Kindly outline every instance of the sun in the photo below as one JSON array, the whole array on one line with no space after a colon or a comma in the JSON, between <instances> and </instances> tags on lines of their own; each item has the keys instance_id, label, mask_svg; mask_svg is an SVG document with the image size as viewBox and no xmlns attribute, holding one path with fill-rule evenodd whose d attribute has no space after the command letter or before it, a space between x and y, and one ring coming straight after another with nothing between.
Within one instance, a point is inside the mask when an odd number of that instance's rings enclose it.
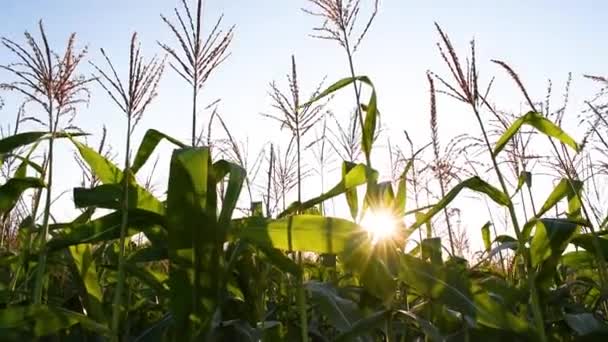
<instances>
[{"instance_id":1,"label":"sun","mask_svg":"<svg viewBox=\"0 0 608 342\"><path fill-rule=\"evenodd\" d=\"M363 217L360 224L372 237L372 244L376 244L377 242L391 238L397 231L398 221L394 214L387 210L368 211Z\"/></svg>"}]
</instances>

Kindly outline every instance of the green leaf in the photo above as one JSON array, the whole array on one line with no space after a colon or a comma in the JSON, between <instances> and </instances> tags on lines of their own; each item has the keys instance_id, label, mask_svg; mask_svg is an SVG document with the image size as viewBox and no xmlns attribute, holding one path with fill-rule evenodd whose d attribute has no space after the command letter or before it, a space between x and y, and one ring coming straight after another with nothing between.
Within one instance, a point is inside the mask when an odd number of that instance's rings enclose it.
<instances>
[{"instance_id":1,"label":"green leaf","mask_svg":"<svg viewBox=\"0 0 608 342\"><path fill-rule=\"evenodd\" d=\"M44 188L45 186L44 182L38 178L34 178L29 177L25 178L13 178L9 179L6 183L0 186L0 215L3 215L11 211L16 204L22 193L28 189L36 188L37 189Z\"/></svg>"},{"instance_id":2,"label":"green leaf","mask_svg":"<svg viewBox=\"0 0 608 342\"><path fill-rule=\"evenodd\" d=\"M269 248L259 247L272 264L273 265L282 271L291 274L295 276L299 276L302 274L302 270L300 266L296 264L293 260L289 258L281 251L273 248Z\"/></svg>"},{"instance_id":3,"label":"green leaf","mask_svg":"<svg viewBox=\"0 0 608 342\"><path fill-rule=\"evenodd\" d=\"M285 217L294 213L303 211L332 198L346 193L347 200L351 211L351 215L354 215L353 220L356 219L358 211L358 205L356 187L365 184L371 179L376 179L378 175L377 171L371 169L364 164L357 164L346 162L344 162L342 168L342 180L330 190L319 196L299 204L297 203L291 206L279 215L279 218Z\"/></svg>"},{"instance_id":4,"label":"green leaf","mask_svg":"<svg viewBox=\"0 0 608 342\"><path fill-rule=\"evenodd\" d=\"M430 341L434 341L441 342L446 340L446 338L442 336L438 328L428 321L409 311L403 310L397 310L396 313L401 316L403 316L409 320L417 324L422 332L423 332L425 337L429 339Z\"/></svg>"},{"instance_id":5,"label":"green leaf","mask_svg":"<svg viewBox=\"0 0 608 342\"><path fill-rule=\"evenodd\" d=\"M362 81L369 84L369 79L365 76L359 76L357 77L347 77L340 80L331 85L319 94L301 106L302 107L308 106L313 103L318 101L331 94L347 86L356 81Z\"/></svg>"},{"instance_id":6,"label":"green leaf","mask_svg":"<svg viewBox=\"0 0 608 342\"><path fill-rule=\"evenodd\" d=\"M365 119L363 121L361 146L367 160L370 159L372 147L375 136L376 124L379 113L377 109L377 97L374 85L367 76L358 76L356 77L350 77L342 79L330 86L325 90L303 105L302 107L307 106L357 81L363 82L371 87L372 91L367 105L362 105L361 107L366 113Z\"/></svg>"},{"instance_id":7,"label":"green leaf","mask_svg":"<svg viewBox=\"0 0 608 342\"><path fill-rule=\"evenodd\" d=\"M357 186L367 183L367 173L364 166L344 161L342 165L342 180L344 192L351 216L353 220L357 220L359 210L358 205L358 199ZM342 189L335 187L333 188L339 191L336 192L341 192ZM349 188L347 185L349 181L353 186ZM353 182L354 179L357 182Z\"/></svg>"},{"instance_id":8,"label":"green leaf","mask_svg":"<svg viewBox=\"0 0 608 342\"><path fill-rule=\"evenodd\" d=\"M23 178L27 177L27 168L28 166L32 168L41 175L45 172L42 167L36 163L32 162L30 159L32 154L35 150L39 144L39 140L31 147L25 157L17 155L10 155L13 157L22 161L22 162L14 174L16 178Z\"/></svg>"},{"instance_id":9,"label":"green leaf","mask_svg":"<svg viewBox=\"0 0 608 342\"><path fill-rule=\"evenodd\" d=\"M430 261L433 264L443 264L442 253L442 249L441 238L436 237L434 238L428 238L423 240L421 244L421 249L423 261L424 260Z\"/></svg>"},{"instance_id":10,"label":"green leaf","mask_svg":"<svg viewBox=\"0 0 608 342\"><path fill-rule=\"evenodd\" d=\"M28 330L31 328L36 336L40 337L55 334L73 326L79 324L86 330L93 332L105 337L111 337L111 331L107 326L100 324L81 314L61 308L42 305L31 305L29 306L13 306L0 310L0 329L8 329L23 328ZM31 322L34 325L30 326Z\"/></svg>"},{"instance_id":11,"label":"green leaf","mask_svg":"<svg viewBox=\"0 0 608 342\"><path fill-rule=\"evenodd\" d=\"M371 154L372 149L375 138L376 128L376 124L379 113L377 107L377 97L375 89L372 83L367 79L365 83L368 83L372 88L372 92L367 106L362 106L366 114L364 121L362 133L362 148L366 156L367 160L370 160Z\"/></svg>"},{"instance_id":12,"label":"green leaf","mask_svg":"<svg viewBox=\"0 0 608 342\"><path fill-rule=\"evenodd\" d=\"M529 220L524 226L522 230L522 235L525 240L530 236L531 230L536 223L536 221L554 207L558 202L567 197L572 199L572 205L574 205L575 198L579 197L575 195L581 191L583 184L581 181L571 180L563 178L554 188L537 213L536 216Z\"/></svg>"},{"instance_id":13,"label":"green leaf","mask_svg":"<svg viewBox=\"0 0 608 342\"><path fill-rule=\"evenodd\" d=\"M81 244L68 247L77 270L80 279L86 292L85 301L85 305L88 315L99 322L107 323L103 308L103 292L99 282L99 277L96 270L96 264L92 253L90 244Z\"/></svg>"},{"instance_id":14,"label":"green leaf","mask_svg":"<svg viewBox=\"0 0 608 342\"><path fill-rule=\"evenodd\" d=\"M406 208L407 190L407 175L410 169L413 167L416 157L427 148L430 144L427 145L414 152L408 161L399 179L397 187L397 193L395 199L395 212L397 217L401 217L405 215Z\"/></svg>"},{"instance_id":15,"label":"green leaf","mask_svg":"<svg viewBox=\"0 0 608 342\"><path fill-rule=\"evenodd\" d=\"M219 287L222 277L223 262L222 255L223 237L226 229L217 223L217 195L216 188L217 180L213 176L213 167L209 147L202 148L187 148L174 151L171 160L167 201L167 218L169 226L169 249L170 271L169 275L170 293L170 309L174 316L177 332L181 338L201 337L212 327L212 318L218 304Z\"/></svg>"},{"instance_id":16,"label":"green leaf","mask_svg":"<svg viewBox=\"0 0 608 342\"><path fill-rule=\"evenodd\" d=\"M363 318L359 320L347 331L342 333L336 337L335 342L343 342L352 341L356 338L364 335L369 333L378 328L383 327L384 323L390 318L391 314L391 310L382 310L374 313L367 317Z\"/></svg>"},{"instance_id":17,"label":"green leaf","mask_svg":"<svg viewBox=\"0 0 608 342\"><path fill-rule=\"evenodd\" d=\"M550 137L556 138L563 143L569 146L573 149L578 152L580 148L578 144L566 133L559 127L539 113L530 111L515 121L498 140L494 149L493 154L495 156L503 150L506 145L520 129L524 125L530 125L540 132Z\"/></svg>"},{"instance_id":18,"label":"green leaf","mask_svg":"<svg viewBox=\"0 0 608 342\"><path fill-rule=\"evenodd\" d=\"M529 188L531 188L532 184L532 173L527 171L522 171L519 176L518 179L518 184L516 190L512 193L512 198L520 191L524 184Z\"/></svg>"},{"instance_id":19,"label":"green leaf","mask_svg":"<svg viewBox=\"0 0 608 342\"><path fill-rule=\"evenodd\" d=\"M223 179L227 174L229 175L228 184L225 191L224 197L222 202L222 206L219 218L219 224L226 228L229 224L238 201L246 176L246 172L240 165L223 160L221 160L213 164L213 170L215 179L218 180Z\"/></svg>"},{"instance_id":20,"label":"green leaf","mask_svg":"<svg viewBox=\"0 0 608 342\"><path fill-rule=\"evenodd\" d=\"M318 253L337 254L343 252L346 242L352 237L354 233L363 231L361 227L350 221L338 218L326 217L315 215L295 215L283 219L271 220L260 218L254 218L242 219L233 221L233 226L235 237L245 239L256 245L290 251L306 251Z\"/></svg>"},{"instance_id":21,"label":"green leaf","mask_svg":"<svg viewBox=\"0 0 608 342\"><path fill-rule=\"evenodd\" d=\"M188 146L178 140L167 135L157 130L153 129L149 129L145 134L139 147L131 166L131 170L135 175L139 170L147 161L155 149L162 140L165 139L168 141L181 148Z\"/></svg>"},{"instance_id":22,"label":"green leaf","mask_svg":"<svg viewBox=\"0 0 608 342\"><path fill-rule=\"evenodd\" d=\"M542 219L537 221L535 236L532 239L530 247L531 261L533 266L537 266L542 262L552 257L557 259L563 252L576 232L577 232L578 225L577 224L565 219Z\"/></svg>"},{"instance_id":23,"label":"green leaf","mask_svg":"<svg viewBox=\"0 0 608 342\"><path fill-rule=\"evenodd\" d=\"M77 208L81 208L94 207L110 209L122 209L121 204L123 196L124 184L103 184L92 188L73 188L73 194L74 202ZM163 203L142 187L131 180L129 187L129 200L128 209L139 209L157 213L161 215L166 211Z\"/></svg>"},{"instance_id":24,"label":"green leaf","mask_svg":"<svg viewBox=\"0 0 608 342\"><path fill-rule=\"evenodd\" d=\"M412 231L425 223L451 203L460 192L462 190L466 188L478 192L488 195L496 203L503 206L507 206L510 202L508 196L501 191L476 176L474 176L458 184L451 190L431 209L423 215L422 214L410 228Z\"/></svg>"},{"instance_id":25,"label":"green leaf","mask_svg":"<svg viewBox=\"0 0 608 342\"><path fill-rule=\"evenodd\" d=\"M588 335L599 332L604 332L604 333L608 331L608 326L597 318L591 313L579 313L577 314L565 314L564 318L569 327L575 331L578 336L583 336Z\"/></svg>"},{"instance_id":26,"label":"green leaf","mask_svg":"<svg viewBox=\"0 0 608 342\"><path fill-rule=\"evenodd\" d=\"M505 307L490 297L485 289L471 282L467 274L453 264L448 264L444 266L431 264L409 255L403 254L401 258L401 270L398 277L416 292L425 297L436 300L455 310L459 311L483 325L491 328L504 329L519 332L528 332L529 326L524 320L516 316Z\"/></svg>"},{"instance_id":27,"label":"green leaf","mask_svg":"<svg viewBox=\"0 0 608 342\"><path fill-rule=\"evenodd\" d=\"M0 140L0 154L4 154L9 153L14 150L20 147L28 145L38 141L43 138L45 139L51 136L50 132L32 131L30 132L24 132L9 136ZM55 134L55 138L61 138L82 136L88 134L73 132L75 133L62 132L58 132Z\"/></svg>"},{"instance_id":28,"label":"green leaf","mask_svg":"<svg viewBox=\"0 0 608 342\"><path fill-rule=\"evenodd\" d=\"M139 279L141 283L146 285L154 291L156 295L162 298L168 296L168 291L164 284L167 282L168 276L163 272L156 272L146 267L139 267L133 263L129 262L125 264L125 268L128 273L135 278Z\"/></svg>"},{"instance_id":29,"label":"green leaf","mask_svg":"<svg viewBox=\"0 0 608 342\"><path fill-rule=\"evenodd\" d=\"M595 255L608 259L608 241L607 237L594 235L591 233L586 234L580 234L573 238L571 242L576 246L580 247ZM596 239L600 249L598 252L594 246L593 239Z\"/></svg>"},{"instance_id":30,"label":"green leaf","mask_svg":"<svg viewBox=\"0 0 608 342\"><path fill-rule=\"evenodd\" d=\"M316 281L312 281L306 284L306 289L311 293L311 302L317 306L319 310L328 320L331 325L341 333L349 331L357 321L364 317L357 304L351 300L341 297L338 293L337 289L330 284Z\"/></svg>"},{"instance_id":31,"label":"green leaf","mask_svg":"<svg viewBox=\"0 0 608 342\"><path fill-rule=\"evenodd\" d=\"M493 224L490 222L488 222L482 226L481 230L482 238L486 252L489 252L491 249L491 247L490 226Z\"/></svg>"},{"instance_id":32,"label":"green leaf","mask_svg":"<svg viewBox=\"0 0 608 342\"><path fill-rule=\"evenodd\" d=\"M71 138L71 140L78 150L80 155L100 181L105 184L117 184L121 183L123 176L123 171L106 158L93 149Z\"/></svg>"},{"instance_id":33,"label":"green leaf","mask_svg":"<svg viewBox=\"0 0 608 342\"><path fill-rule=\"evenodd\" d=\"M121 212L117 211L85 223L75 222L51 227L54 237L47 244L47 248L51 251L55 251L69 246L87 243L96 243L106 241L110 241L119 238L122 216ZM155 213L137 209L129 211L128 220L128 237L139 232L144 232L153 244L160 245L165 245L167 240L166 225L164 217Z\"/></svg>"}]
</instances>

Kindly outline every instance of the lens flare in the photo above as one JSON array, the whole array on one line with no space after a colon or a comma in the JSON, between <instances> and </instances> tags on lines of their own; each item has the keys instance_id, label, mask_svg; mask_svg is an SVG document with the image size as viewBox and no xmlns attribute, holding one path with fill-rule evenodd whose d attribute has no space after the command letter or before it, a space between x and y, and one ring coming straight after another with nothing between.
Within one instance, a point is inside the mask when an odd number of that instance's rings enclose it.
<instances>
[{"instance_id":1,"label":"lens flare","mask_svg":"<svg viewBox=\"0 0 608 342\"><path fill-rule=\"evenodd\" d=\"M390 211L384 210L377 211L373 211L367 212L361 221L360 225L371 235L373 244L377 243L377 242L391 238L397 232L397 219Z\"/></svg>"}]
</instances>

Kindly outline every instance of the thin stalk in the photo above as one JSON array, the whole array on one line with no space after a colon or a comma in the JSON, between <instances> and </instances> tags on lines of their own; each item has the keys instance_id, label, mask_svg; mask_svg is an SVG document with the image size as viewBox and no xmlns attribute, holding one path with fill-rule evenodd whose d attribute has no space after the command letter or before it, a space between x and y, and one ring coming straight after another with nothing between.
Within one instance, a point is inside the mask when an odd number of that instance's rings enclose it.
<instances>
[{"instance_id":1,"label":"thin stalk","mask_svg":"<svg viewBox=\"0 0 608 342\"><path fill-rule=\"evenodd\" d=\"M193 105L192 112L192 122L191 143L194 148L196 145L196 122L197 108L198 86L198 78L196 69L195 68L194 75L195 73L194 79L193 92L192 107Z\"/></svg>"},{"instance_id":2,"label":"thin stalk","mask_svg":"<svg viewBox=\"0 0 608 342\"><path fill-rule=\"evenodd\" d=\"M271 144L270 149L270 156L268 172L267 192L266 196L267 200L266 201L266 215L271 218L270 207L270 199L271 183L273 171L274 155L274 148L273 144Z\"/></svg>"},{"instance_id":3,"label":"thin stalk","mask_svg":"<svg viewBox=\"0 0 608 342\"><path fill-rule=\"evenodd\" d=\"M130 112L127 115L127 126L126 149L124 165L123 182L123 191L122 214L120 235L119 244L118 275L116 289L113 301L112 324L113 337L117 342L120 335L119 332L122 295L124 289L125 279L125 244L128 220L129 200L129 186L130 164L130 159L131 127L132 123L131 120L132 116Z\"/></svg>"},{"instance_id":4,"label":"thin stalk","mask_svg":"<svg viewBox=\"0 0 608 342\"><path fill-rule=\"evenodd\" d=\"M446 224L448 231L450 246L452 256L455 256L455 252L453 235L452 230L451 224L448 213L447 208L444 207L443 210L446 220ZM440 190L442 198L446 197L445 196L445 187L442 176L440 174L439 178L440 186Z\"/></svg>"},{"instance_id":5,"label":"thin stalk","mask_svg":"<svg viewBox=\"0 0 608 342\"><path fill-rule=\"evenodd\" d=\"M363 133L364 123L361 107L360 92L360 87L357 87L357 83L354 79L356 76L354 67L354 63L349 43L347 31L343 30L345 48L347 55L352 79L353 77L353 86L355 94L356 102L356 111L358 119L362 131ZM368 155L365 153L366 163L371 168L371 161ZM357 124L356 119L353 123L352 133L355 137L356 126Z\"/></svg>"},{"instance_id":6,"label":"thin stalk","mask_svg":"<svg viewBox=\"0 0 608 342\"><path fill-rule=\"evenodd\" d=\"M52 93L47 94L48 105L49 127L51 134L49 138L48 153L47 176L46 193L44 213L42 222L40 254L38 260L36 278L34 286L34 304L42 304L42 295L44 284L44 277L46 269L47 256L46 245L49 225L50 213L52 198L53 168L54 140L57 127L56 121L53 116L54 109L53 105L54 103ZM31 219L35 221L35 216ZM57 115L59 117L59 111Z\"/></svg>"},{"instance_id":7,"label":"thin stalk","mask_svg":"<svg viewBox=\"0 0 608 342\"><path fill-rule=\"evenodd\" d=\"M308 341L308 328L306 304L306 295L304 287L304 273L303 269L301 275L297 279L297 303L300 320L301 338L303 342ZM297 189L298 203L301 203L301 161L299 116L296 112L295 119L295 133L297 153L297 175L298 179L297 184L298 188ZM302 269L302 252L297 252L298 265Z\"/></svg>"}]
</instances>

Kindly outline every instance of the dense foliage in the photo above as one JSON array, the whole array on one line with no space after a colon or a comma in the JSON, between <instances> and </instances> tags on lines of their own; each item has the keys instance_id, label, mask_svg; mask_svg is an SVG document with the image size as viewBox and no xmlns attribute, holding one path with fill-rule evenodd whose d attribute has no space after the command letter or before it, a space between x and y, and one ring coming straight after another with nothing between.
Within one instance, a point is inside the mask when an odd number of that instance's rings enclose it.
<instances>
[{"instance_id":1,"label":"dense foliage","mask_svg":"<svg viewBox=\"0 0 608 342\"><path fill-rule=\"evenodd\" d=\"M528 110L512 119L500 115L478 85L474 45L465 68L444 32L438 27L442 55L450 70L450 80L429 72L432 136L435 163L430 163L439 185L440 199L424 206L411 193L419 191L419 151L410 150L393 182L382 182L371 163L381 107L371 77L355 75L353 54L375 18L375 9L355 34L356 18L361 17L358 1L313 0L309 12L327 19L315 32L340 44L348 58L351 74L301 102L294 57L286 96L274 82L270 92L278 114L268 114L292 134L285 156L272 149L267 159L268 185L262 192L263 201L253 201L250 171L224 120L218 118L231 139L221 147L197 136L197 95L211 72L223 62L234 31L221 32L219 20L210 35L201 33L201 3L192 11L184 1L175 21L163 16L182 50L161 43L173 68L193 89L192 141L188 144L150 128L136 148L132 150L130 137L155 94L166 61L155 58L145 62L133 34L127 78L121 78L103 49L107 68L95 65L98 75L90 80L77 73L86 52L75 51L72 35L62 56L50 48L41 23L39 39L27 33L25 45L3 38L2 43L16 60L2 67L10 81L2 84L7 93L22 96L47 116L36 119L44 129L37 131L16 131L0 139L2 240L0 247L0 340L19 341L40 339L52 341L300 341L470 341L543 341L600 340L608 337L607 220L590 203L587 184L594 179L580 176L580 163L605 119L601 109L590 102L596 128L579 143L559 126L561 120L543 111L531 100L517 74L505 62L495 62L509 73L527 100ZM313 198L301 198L303 139L317 123L326 124L324 107L334 94L354 89L356 108L347 128L341 131L344 152L341 177L332 188ZM438 144L435 82L445 88L441 92L466 105L476 120L478 158L491 162L489 172L452 182ZM126 117L125 165L118 165L100 148L89 147L83 140L84 133L72 128L72 117L94 83L106 90ZM493 217L480 230L485 249L474 258L459 254L454 222L450 220L449 205L465 190L474 192L504 212L514 236L496 234ZM68 222L56 223L51 212L54 144L72 145L88 182L73 188L73 201L82 214ZM560 178L541 206L533 204L533 174L527 167L525 153L531 135L551 149ZM165 197L156 196L136 179L160 143L173 144ZM372 232L383 227L361 227L361 217L382 212L392 217L390 233L379 237ZM347 202L352 219L328 216L324 205L331 200ZM285 204L285 193L297 191L297 201ZM253 203L244 211L237 206L247 198ZM499 119L490 123L484 115L489 112ZM323 151L323 138L314 142ZM516 182L511 181L514 164Z\"/></svg>"}]
</instances>

